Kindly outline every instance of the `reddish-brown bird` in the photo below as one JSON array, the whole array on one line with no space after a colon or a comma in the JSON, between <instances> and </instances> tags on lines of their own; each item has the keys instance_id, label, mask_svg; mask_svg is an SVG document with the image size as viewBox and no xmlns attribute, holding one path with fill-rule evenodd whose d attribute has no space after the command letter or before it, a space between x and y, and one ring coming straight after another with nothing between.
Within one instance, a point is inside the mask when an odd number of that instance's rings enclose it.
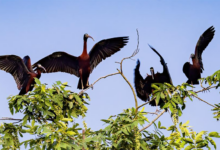
<instances>
[{"instance_id":1,"label":"reddish-brown bird","mask_svg":"<svg viewBox=\"0 0 220 150\"><path fill-rule=\"evenodd\" d=\"M25 94L29 91L32 91L33 88L35 83L34 77L38 78L38 80L41 76L41 72L43 68L44 71L46 71L44 67L43 67L39 64L36 65L36 67L35 71L32 69L30 57L29 56L25 56L23 59L23 61L19 56L13 55L7 55L3 56L0 56L0 69L5 71L11 74L14 78L16 82L17 86L20 91L19 95L21 95Z\"/></svg>"},{"instance_id":2,"label":"reddish-brown bird","mask_svg":"<svg viewBox=\"0 0 220 150\"><path fill-rule=\"evenodd\" d=\"M163 67L163 72L161 73L157 72L155 75L154 70L154 69L152 66L150 69L151 75L147 75L147 76L144 80L139 71L140 66L140 62L138 59L137 64L137 65L135 69L135 77L134 79L136 92L138 97L142 100L146 102L147 101L149 101L149 95L152 93L153 89L151 86L152 83L168 83L173 84L172 81L167 65L165 62L165 61L161 55L152 47L149 45L152 50L160 57L160 61ZM155 101L151 101L149 104L152 106L156 106L156 102ZM158 104L159 105L163 104L163 100L160 100Z\"/></svg>"},{"instance_id":3,"label":"reddish-brown bird","mask_svg":"<svg viewBox=\"0 0 220 150\"><path fill-rule=\"evenodd\" d=\"M199 83L198 79L201 78L201 73L202 73L204 69L203 66L202 57L202 53L211 41L213 39L215 31L213 26L212 26L206 30L200 37L196 45L195 52L195 54L191 54L190 58L192 58L192 60L193 64L190 64L190 62L186 62L183 67L183 71L188 79L187 82L189 84L199 84Z\"/></svg>"},{"instance_id":4,"label":"reddish-brown bird","mask_svg":"<svg viewBox=\"0 0 220 150\"><path fill-rule=\"evenodd\" d=\"M78 57L76 57L64 52L56 52L40 60L32 66L34 67L39 63L43 65L46 69L47 73L56 72L64 72L76 75L79 79L78 85L78 89L84 89L88 87L89 85L89 76L90 74L97 65L103 60L117 52L122 48L125 46L128 41L128 37L119 37L102 40L95 44L89 53L88 55L87 50L87 39L90 38L94 39L93 38L87 34L84 34L84 43L83 50L82 54Z\"/></svg>"}]
</instances>

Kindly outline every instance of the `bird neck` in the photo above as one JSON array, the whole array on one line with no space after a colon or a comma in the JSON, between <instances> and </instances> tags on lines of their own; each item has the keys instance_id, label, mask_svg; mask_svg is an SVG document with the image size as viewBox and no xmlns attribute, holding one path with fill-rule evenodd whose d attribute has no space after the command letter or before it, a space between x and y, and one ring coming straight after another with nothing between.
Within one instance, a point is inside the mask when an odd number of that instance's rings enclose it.
<instances>
[{"instance_id":1,"label":"bird neck","mask_svg":"<svg viewBox=\"0 0 220 150\"><path fill-rule=\"evenodd\" d=\"M82 55L87 55L87 40L84 40L83 50Z\"/></svg>"},{"instance_id":2,"label":"bird neck","mask_svg":"<svg viewBox=\"0 0 220 150\"><path fill-rule=\"evenodd\" d=\"M198 61L196 60L198 59L192 58L192 62L193 64L197 64Z\"/></svg>"}]
</instances>

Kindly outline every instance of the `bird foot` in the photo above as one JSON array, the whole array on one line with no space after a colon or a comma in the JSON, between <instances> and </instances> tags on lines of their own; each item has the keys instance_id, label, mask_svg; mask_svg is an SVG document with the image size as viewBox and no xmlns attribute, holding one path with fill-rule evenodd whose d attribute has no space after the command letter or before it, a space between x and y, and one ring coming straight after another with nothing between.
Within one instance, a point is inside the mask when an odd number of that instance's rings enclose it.
<instances>
[{"instance_id":1,"label":"bird foot","mask_svg":"<svg viewBox=\"0 0 220 150\"><path fill-rule=\"evenodd\" d=\"M156 109L155 114L158 115L161 111L157 108Z\"/></svg>"},{"instance_id":2,"label":"bird foot","mask_svg":"<svg viewBox=\"0 0 220 150\"><path fill-rule=\"evenodd\" d=\"M78 95L80 95L84 93L84 90L81 90Z\"/></svg>"},{"instance_id":3,"label":"bird foot","mask_svg":"<svg viewBox=\"0 0 220 150\"><path fill-rule=\"evenodd\" d=\"M94 86L93 88L93 84L92 84L88 86L92 87L91 88L93 91Z\"/></svg>"},{"instance_id":4,"label":"bird foot","mask_svg":"<svg viewBox=\"0 0 220 150\"><path fill-rule=\"evenodd\" d=\"M211 92L209 90L211 89L207 88L203 88L202 92L208 92L206 91Z\"/></svg>"}]
</instances>

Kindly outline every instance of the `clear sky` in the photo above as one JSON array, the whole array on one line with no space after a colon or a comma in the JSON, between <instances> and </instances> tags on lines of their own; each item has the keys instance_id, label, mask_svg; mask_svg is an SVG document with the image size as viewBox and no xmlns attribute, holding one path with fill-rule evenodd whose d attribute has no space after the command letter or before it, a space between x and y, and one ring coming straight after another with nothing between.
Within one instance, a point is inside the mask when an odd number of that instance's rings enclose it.
<instances>
[{"instance_id":1,"label":"clear sky","mask_svg":"<svg viewBox=\"0 0 220 150\"><path fill-rule=\"evenodd\" d=\"M0 49L1 55L17 55L23 58L25 55L29 55L33 63L46 56L56 51L64 51L75 56L79 56L82 52L83 44L83 36L86 32L95 39L94 43L90 38L88 41L88 49L90 50L94 44L103 39L121 36L129 36L129 43L122 50L111 57L100 63L90 76L90 84L100 77L115 72L119 65L114 62L119 61L124 57L130 56L136 48L137 40L136 29L139 29L140 39L140 52L134 57L135 61L130 60L126 60L123 65L123 72L133 85L134 69L136 65L136 60L140 58L141 64L140 71L144 78L150 71L149 67L154 67L155 71L162 72L162 67L160 63L159 58L148 46L149 44L156 48L164 58L168 65L169 69L174 85L181 84L187 80L182 71L183 64L189 60L190 54L194 52L196 43L202 33L208 28L213 25L216 30L216 35L203 54L204 72L202 78L210 75L220 68L218 63L220 52L220 32L220 23L219 19L220 11L220 2L215 0L196 0L192 1L188 0L180 1L168 0L164 1L160 0L143 0L137 1L127 0L95 1L49 0L45 1L41 0L35 1L22 0L18 1L13 0L9 1L4 0L0 0ZM129 87L119 74L100 81L95 85L93 90L87 91L91 98L87 117L83 119L87 122L88 126L95 130L102 128L105 126L100 120L116 114L121 113L123 109L134 107L134 101L132 93ZM196 99L192 102L186 98L186 107L180 120L183 122L190 120L190 124L195 131L219 131L219 123L213 117L211 107ZM19 93L17 87L13 78L10 74L0 71L0 97L1 101L0 110L0 117L11 117L8 107L8 102L6 98L10 95L14 95ZM56 81L68 82L72 91L79 92L77 89L78 78L73 75L62 73L52 73L50 74L42 74L41 83L48 83L50 87ZM209 93L200 93L199 96L203 99L213 104L220 102L219 90L213 90ZM166 113L159 119L164 126L170 126L172 123L169 113ZM155 107L146 106L146 111L152 112L155 111ZM157 116L148 115L150 121ZM216 140L218 148L220 147L220 140ZM23 115L16 115L15 118L21 118ZM139 98L138 100L139 105L143 103ZM148 129L152 131L153 127Z\"/></svg>"}]
</instances>

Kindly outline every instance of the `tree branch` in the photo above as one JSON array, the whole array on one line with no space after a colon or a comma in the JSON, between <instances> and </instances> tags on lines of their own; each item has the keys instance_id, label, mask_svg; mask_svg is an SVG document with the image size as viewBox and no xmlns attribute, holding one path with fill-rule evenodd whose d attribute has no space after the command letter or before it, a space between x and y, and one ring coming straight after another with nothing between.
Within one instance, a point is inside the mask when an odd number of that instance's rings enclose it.
<instances>
[{"instance_id":1,"label":"tree branch","mask_svg":"<svg viewBox=\"0 0 220 150\"><path fill-rule=\"evenodd\" d=\"M117 69L118 71L124 79L128 84L130 87L133 93L135 102L136 114L138 110L138 108L137 110L138 106L137 97L134 89L132 85L131 84L124 75L123 73L122 66L123 61L127 59L130 59L136 55L139 51L139 35L138 30L136 30L137 32L137 38L138 36L137 41L137 48L136 49L131 56L123 58L120 63L120 69L121 70ZM116 63L118 63L117 61Z\"/></svg>"},{"instance_id":2,"label":"tree branch","mask_svg":"<svg viewBox=\"0 0 220 150\"><path fill-rule=\"evenodd\" d=\"M217 107L211 104L204 100L200 98L195 95L191 95L193 96L200 100L201 101L215 108L217 108Z\"/></svg>"},{"instance_id":3,"label":"tree branch","mask_svg":"<svg viewBox=\"0 0 220 150\"><path fill-rule=\"evenodd\" d=\"M195 91L195 93L203 92L209 90L213 88L216 88L218 86L209 86L206 88L203 87L203 89L198 91Z\"/></svg>"},{"instance_id":4,"label":"tree branch","mask_svg":"<svg viewBox=\"0 0 220 150\"><path fill-rule=\"evenodd\" d=\"M120 70L117 69L118 71L124 79L128 84L130 87L132 91L134 96L135 102L136 112L137 110L138 104L136 94L134 89L131 84Z\"/></svg>"},{"instance_id":5,"label":"tree branch","mask_svg":"<svg viewBox=\"0 0 220 150\"><path fill-rule=\"evenodd\" d=\"M165 110L163 110L154 120L145 127L138 131L141 132L151 126L158 118L164 114Z\"/></svg>"},{"instance_id":6,"label":"tree branch","mask_svg":"<svg viewBox=\"0 0 220 150\"><path fill-rule=\"evenodd\" d=\"M141 108L142 106L146 105L152 101L156 99L154 98L153 97L150 101L146 102L143 104L137 107L137 109Z\"/></svg>"},{"instance_id":7,"label":"tree branch","mask_svg":"<svg viewBox=\"0 0 220 150\"><path fill-rule=\"evenodd\" d=\"M137 42L137 48L136 49L131 56L123 58L120 63L120 69L123 74L122 68L122 64L124 60L129 59L130 59L136 55L139 51L139 33L137 29L136 28L137 34L137 40L138 44Z\"/></svg>"},{"instance_id":8,"label":"tree branch","mask_svg":"<svg viewBox=\"0 0 220 150\"><path fill-rule=\"evenodd\" d=\"M117 72L115 73L109 74L105 76L101 77L98 79L92 84L87 88L85 90L81 90L78 95L82 95L81 94L89 89L95 85L93 84L95 84L100 80L108 77L111 76L116 75L121 73Z\"/></svg>"}]
</instances>

